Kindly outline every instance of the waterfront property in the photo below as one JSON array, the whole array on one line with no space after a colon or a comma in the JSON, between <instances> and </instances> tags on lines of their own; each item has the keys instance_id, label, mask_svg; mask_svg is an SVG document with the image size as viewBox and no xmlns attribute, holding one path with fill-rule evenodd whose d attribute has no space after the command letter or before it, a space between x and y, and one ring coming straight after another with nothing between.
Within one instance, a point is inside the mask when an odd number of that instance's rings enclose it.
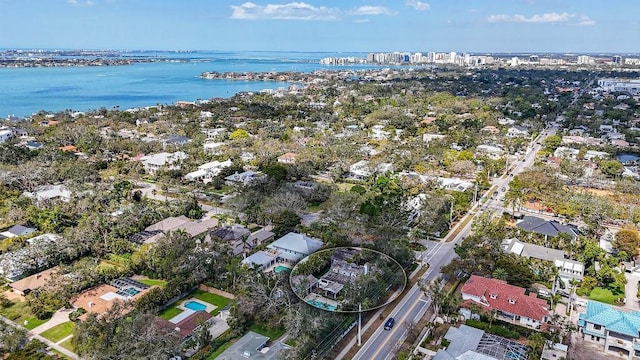
<instances>
[{"instance_id":1,"label":"waterfront property","mask_svg":"<svg viewBox=\"0 0 640 360\"><path fill-rule=\"evenodd\" d=\"M463 286L461 291L464 305L468 306L472 304L479 305L484 312L490 312L495 311L499 319L523 326L539 330L546 321L549 311L549 306L545 300L537 298L536 293L524 294L526 289L508 284L503 280L487 278L475 275L472 275Z\"/></svg>"},{"instance_id":2,"label":"waterfront property","mask_svg":"<svg viewBox=\"0 0 640 360\"><path fill-rule=\"evenodd\" d=\"M599 302L591 300L587 302L586 311L579 314L578 327L583 339L603 344L603 351L611 353L622 354L629 359L640 357L640 312L623 309Z\"/></svg>"}]
</instances>

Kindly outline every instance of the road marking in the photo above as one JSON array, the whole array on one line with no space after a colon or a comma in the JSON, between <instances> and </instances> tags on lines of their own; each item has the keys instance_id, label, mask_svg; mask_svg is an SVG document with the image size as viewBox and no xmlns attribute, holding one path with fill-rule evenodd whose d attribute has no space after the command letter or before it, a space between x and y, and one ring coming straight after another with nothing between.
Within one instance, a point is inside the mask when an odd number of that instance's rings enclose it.
<instances>
[{"instance_id":1,"label":"road marking","mask_svg":"<svg viewBox=\"0 0 640 360\"><path fill-rule=\"evenodd\" d=\"M419 302L420 301L416 301L405 314L398 322L398 323L401 327L402 325L408 316L413 310ZM376 359L377 357L383 349L384 345L378 348L378 349L374 354L372 358L372 359ZM393 335L399 328L400 327L395 327L390 331L389 332L389 336L393 336ZM385 344L389 341L386 341L382 344Z\"/></svg>"}]
</instances>

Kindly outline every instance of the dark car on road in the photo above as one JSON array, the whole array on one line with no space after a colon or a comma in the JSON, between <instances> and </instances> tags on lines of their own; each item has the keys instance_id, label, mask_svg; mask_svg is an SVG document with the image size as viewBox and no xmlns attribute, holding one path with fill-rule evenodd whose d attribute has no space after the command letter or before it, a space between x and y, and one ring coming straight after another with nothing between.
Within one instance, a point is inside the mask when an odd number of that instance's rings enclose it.
<instances>
[{"instance_id":1,"label":"dark car on road","mask_svg":"<svg viewBox=\"0 0 640 360\"><path fill-rule=\"evenodd\" d=\"M391 330L393 327L395 323L395 319L392 317L391 317L385 322L384 326L384 330Z\"/></svg>"}]
</instances>

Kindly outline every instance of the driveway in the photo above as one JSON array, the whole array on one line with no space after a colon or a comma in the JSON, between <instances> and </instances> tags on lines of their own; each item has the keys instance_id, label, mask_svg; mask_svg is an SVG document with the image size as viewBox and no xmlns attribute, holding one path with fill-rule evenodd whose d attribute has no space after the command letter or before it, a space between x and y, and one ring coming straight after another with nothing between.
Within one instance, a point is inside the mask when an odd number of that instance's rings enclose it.
<instances>
[{"instance_id":1,"label":"driveway","mask_svg":"<svg viewBox=\"0 0 640 360\"><path fill-rule=\"evenodd\" d=\"M637 311L640 311L640 302L637 297L638 291L638 281L640 281L640 273L634 272L630 273L624 273L627 280L625 287L625 294L626 302L624 306L625 308Z\"/></svg>"}]
</instances>

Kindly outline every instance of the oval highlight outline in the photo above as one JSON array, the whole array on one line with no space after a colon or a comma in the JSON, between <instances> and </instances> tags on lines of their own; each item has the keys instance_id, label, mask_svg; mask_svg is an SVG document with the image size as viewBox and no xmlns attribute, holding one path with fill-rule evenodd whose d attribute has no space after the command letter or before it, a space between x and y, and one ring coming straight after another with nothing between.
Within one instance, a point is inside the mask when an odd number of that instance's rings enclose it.
<instances>
[{"instance_id":1,"label":"oval highlight outline","mask_svg":"<svg viewBox=\"0 0 640 360\"><path fill-rule=\"evenodd\" d=\"M374 249L350 246L338 247L323 249L311 254L297 262L289 274L289 283L293 292L303 303L320 310L337 313L353 313L366 312L376 310L389 304L398 299L402 293L406 288L408 282L408 278L405 270L396 259L386 254ZM351 310L347 311L343 310L332 309L316 306L307 302L303 297L294 290L293 277L299 264L306 262L311 257L327 251L335 251L339 249L357 249L361 251L370 251L387 258L397 265L397 267L401 270L403 281L402 285L396 293L395 296L393 296L387 301L381 304L361 311L355 310Z\"/></svg>"}]
</instances>

